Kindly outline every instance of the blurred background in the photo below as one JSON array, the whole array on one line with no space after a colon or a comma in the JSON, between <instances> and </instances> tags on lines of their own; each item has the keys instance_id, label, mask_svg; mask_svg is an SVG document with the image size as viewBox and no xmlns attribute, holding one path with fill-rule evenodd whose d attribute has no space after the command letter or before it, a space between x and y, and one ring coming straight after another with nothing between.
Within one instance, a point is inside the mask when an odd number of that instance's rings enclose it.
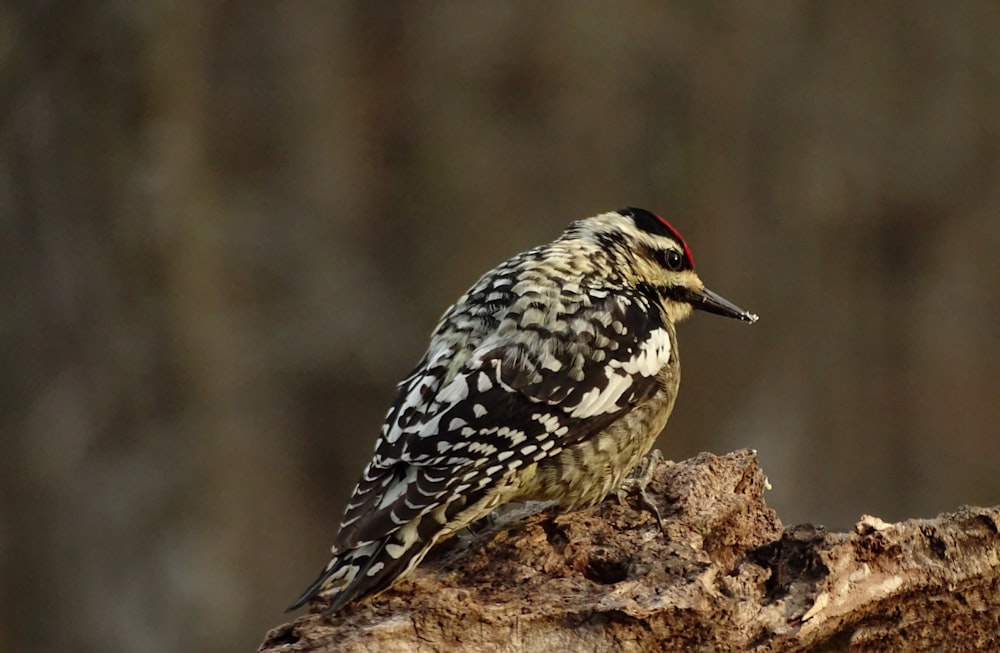
<instances>
[{"instance_id":1,"label":"blurred background","mask_svg":"<svg viewBox=\"0 0 1000 653\"><path fill-rule=\"evenodd\" d=\"M865 512L892 520L1000 501L997 449L1000 412L1000 6L993 2L475 2L35 2L0 3L0 579L0 640L9 651L249 651L325 563L342 506L370 452L397 383L419 359L438 316L482 273L517 251L554 238L573 219L634 204L664 214L685 234L708 287L762 316L754 327L700 313L681 327L684 386L661 447L668 458L755 447L775 489L767 497L784 520L847 528Z\"/></svg>"}]
</instances>

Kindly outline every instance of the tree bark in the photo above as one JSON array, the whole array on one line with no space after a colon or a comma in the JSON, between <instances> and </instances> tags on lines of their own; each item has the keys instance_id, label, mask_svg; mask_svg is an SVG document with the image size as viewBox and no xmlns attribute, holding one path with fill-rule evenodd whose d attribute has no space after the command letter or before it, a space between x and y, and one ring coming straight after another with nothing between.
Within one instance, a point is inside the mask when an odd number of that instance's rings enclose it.
<instances>
[{"instance_id":1,"label":"tree bark","mask_svg":"<svg viewBox=\"0 0 1000 653\"><path fill-rule=\"evenodd\" d=\"M487 530L441 544L415 572L382 595L325 618L318 603L312 612L269 632L259 650L268 653L315 652L546 651L642 651L667 650L784 652L788 651L991 650L1000 646L1000 510L966 507L934 519L889 524L864 515L851 533L834 533L809 524L785 528L762 498L768 483L751 450L720 456L704 454L680 463L664 461L658 464L648 490L665 518L662 532L650 512L611 500L593 508L565 514L547 511L525 517L531 506L507 514Z\"/></svg>"}]
</instances>

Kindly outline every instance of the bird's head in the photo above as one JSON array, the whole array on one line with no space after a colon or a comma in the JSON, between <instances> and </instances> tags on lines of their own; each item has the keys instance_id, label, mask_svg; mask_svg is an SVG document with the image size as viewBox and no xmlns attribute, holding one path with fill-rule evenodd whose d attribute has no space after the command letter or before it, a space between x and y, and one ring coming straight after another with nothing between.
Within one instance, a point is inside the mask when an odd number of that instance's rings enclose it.
<instances>
[{"instance_id":1,"label":"bird's head","mask_svg":"<svg viewBox=\"0 0 1000 653\"><path fill-rule=\"evenodd\" d=\"M653 288L660 298L669 319L675 323L688 317L696 309L752 323L757 322L758 316L739 307L708 289L695 271L691 251L677 230L662 218L644 209L630 207L619 211L602 214L584 221L591 236L619 260L630 283Z\"/></svg>"}]
</instances>

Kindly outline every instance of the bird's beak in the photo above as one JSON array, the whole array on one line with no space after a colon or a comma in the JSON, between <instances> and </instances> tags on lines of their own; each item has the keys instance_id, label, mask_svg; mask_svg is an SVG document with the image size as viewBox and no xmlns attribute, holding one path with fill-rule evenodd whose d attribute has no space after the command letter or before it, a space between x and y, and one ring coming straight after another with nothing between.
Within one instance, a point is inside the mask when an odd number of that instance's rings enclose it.
<instances>
[{"instance_id":1,"label":"bird's beak","mask_svg":"<svg viewBox=\"0 0 1000 653\"><path fill-rule=\"evenodd\" d=\"M686 300L696 309L728 317L742 320L752 324L758 320L758 316L739 307L708 289L703 287L697 290L688 290Z\"/></svg>"}]
</instances>

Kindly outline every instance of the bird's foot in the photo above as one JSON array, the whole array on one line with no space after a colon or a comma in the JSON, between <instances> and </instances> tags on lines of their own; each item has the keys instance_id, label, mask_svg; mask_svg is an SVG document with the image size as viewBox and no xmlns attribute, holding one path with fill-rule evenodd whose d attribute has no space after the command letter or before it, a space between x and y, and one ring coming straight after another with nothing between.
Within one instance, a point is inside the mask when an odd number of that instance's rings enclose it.
<instances>
[{"instance_id":1,"label":"bird's foot","mask_svg":"<svg viewBox=\"0 0 1000 653\"><path fill-rule=\"evenodd\" d=\"M499 507L479 519L470 523L458 533L465 533L472 537L480 534L493 528L502 516Z\"/></svg>"},{"instance_id":2,"label":"bird's foot","mask_svg":"<svg viewBox=\"0 0 1000 653\"><path fill-rule=\"evenodd\" d=\"M664 457L659 450L654 449L641 460L630 473L615 493L620 503L625 506L625 498L629 495L635 495L639 499L641 506L654 515L661 530L667 532L659 509L647 491L648 485L652 479L656 466Z\"/></svg>"}]
</instances>

